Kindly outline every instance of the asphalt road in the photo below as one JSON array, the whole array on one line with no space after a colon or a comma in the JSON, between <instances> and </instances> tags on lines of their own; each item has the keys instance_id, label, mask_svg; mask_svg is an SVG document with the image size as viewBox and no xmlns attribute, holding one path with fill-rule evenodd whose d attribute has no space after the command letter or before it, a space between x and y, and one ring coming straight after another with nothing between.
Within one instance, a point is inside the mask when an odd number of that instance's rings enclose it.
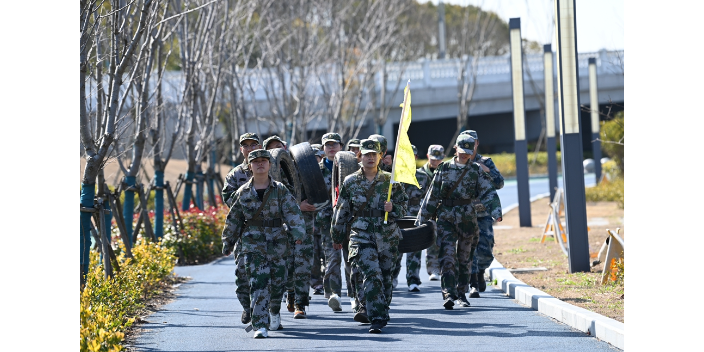
<instances>
[{"instance_id":1,"label":"asphalt road","mask_svg":"<svg viewBox=\"0 0 704 352\"><path fill-rule=\"evenodd\" d=\"M512 180L505 180L503 189L497 190L504 211L518 203L518 192L516 179ZM549 181L547 177L536 177L529 180L530 195L530 199L550 193L549 188ZM586 187L593 186L595 185L595 176L593 173L589 173L584 176ZM563 187L562 177L560 174L557 179L558 187Z\"/></svg>"},{"instance_id":2,"label":"asphalt road","mask_svg":"<svg viewBox=\"0 0 704 352\"><path fill-rule=\"evenodd\" d=\"M175 269L176 274L193 278L177 289L177 299L145 319L149 322L142 325L143 331L133 347L140 351L292 351L298 350L387 351L469 351L618 351L619 349L521 305L490 285L478 299L470 299L471 307L448 311L443 308L439 281L429 281L424 264L421 270L421 293L408 293L405 278L405 259L391 306L389 324L379 335L368 333L368 326L353 321L348 297L342 296L343 312L333 313L323 295L313 295L306 320L293 320L293 314L282 307L282 330L270 332L268 339L253 339L253 332L247 333L239 320L242 308L235 296L234 271L235 267L233 257L219 259L207 265L179 267ZM504 208L512 205L510 195L516 193L515 182L507 181L501 195ZM547 192L547 179L531 180L531 196Z\"/></svg>"}]
</instances>

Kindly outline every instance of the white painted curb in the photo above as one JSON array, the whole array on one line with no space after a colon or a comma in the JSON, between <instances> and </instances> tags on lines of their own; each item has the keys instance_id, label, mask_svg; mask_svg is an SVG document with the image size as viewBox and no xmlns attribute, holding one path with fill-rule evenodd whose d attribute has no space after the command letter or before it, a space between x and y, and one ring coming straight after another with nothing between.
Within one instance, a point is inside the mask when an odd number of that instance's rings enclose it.
<instances>
[{"instance_id":1,"label":"white painted curb","mask_svg":"<svg viewBox=\"0 0 704 352\"><path fill-rule=\"evenodd\" d=\"M528 285L517 279L495 259L488 269L491 282L497 280L497 287L522 304L572 327L595 337L623 350L624 348L625 324L618 321L573 305L564 302Z\"/></svg>"}]
</instances>

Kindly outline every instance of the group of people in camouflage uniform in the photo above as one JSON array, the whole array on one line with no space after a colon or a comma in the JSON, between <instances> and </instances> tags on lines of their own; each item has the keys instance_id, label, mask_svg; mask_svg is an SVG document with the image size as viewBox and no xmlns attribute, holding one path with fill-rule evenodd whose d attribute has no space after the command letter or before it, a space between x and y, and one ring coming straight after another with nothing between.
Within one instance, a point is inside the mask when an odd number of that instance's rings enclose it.
<instances>
[{"instance_id":1,"label":"group of people in camouflage uniform","mask_svg":"<svg viewBox=\"0 0 704 352\"><path fill-rule=\"evenodd\" d=\"M244 133L239 139L244 161L228 173L222 193L223 200L230 208L222 235L223 255L235 254L237 297L243 308L241 321L255 329L255 338L268 337L268 331L282 329L280 311L283 298L296 319L305 319L311 287L314 294L324 294L332 311L341 311L342 268L343 258L347 289L356 322L371 324L369 333L380 333L389 321L389 308L400 270L402 255L397 249L403 235L395 220L408 216L416 217L416 227L430 219L437 223L437 242L426 250L426 267L431 280L440 280L444 309L452 309L454 305L469 306L466 294L475 299L485 290L484 272L493 259L493 222L502 220L502 210L496 190L503 187L503 178L490 159L477 154L478 138L476 131L468 130L457 136L454 158L444 161L444 147L432 144L427 151L428 162L415 171L419 186L391 182L391 163L383 159L387 154L387 138L377 134L365 139L351 139L343 148L356 154L360 169L346 177L337 190L336 203L332 203L332 174L335 156L343 147L341 136L335 132L324 133L320 144L312 144L330 199L321 209L307 202L305 191L298 203L288 185L275 181L268 175L271 159L270 149L278 148L287 149L287 143L277 136L271 136L261 143L257 133ZM406 254L406 281L410 292L420 292L421 251ZM417 148L412 147L417 160Z\"/></svg>"}]
</instances>

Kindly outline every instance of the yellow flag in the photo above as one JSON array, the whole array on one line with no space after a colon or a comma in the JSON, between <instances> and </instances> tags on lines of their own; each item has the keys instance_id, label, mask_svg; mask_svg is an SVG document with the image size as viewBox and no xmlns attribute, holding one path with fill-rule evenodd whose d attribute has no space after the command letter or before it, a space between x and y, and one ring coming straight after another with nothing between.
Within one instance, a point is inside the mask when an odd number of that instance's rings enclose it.
<instances>
[{"instance_id":1,"label":"yellow flag","mask_svg":"<svg viewBox=\"0 0 704 352\"><path fill-rule=\"evenodd\" d=\"M407 133L411 122L411 103L410 80L404 90L404 101L401 105L402 109L402 116L399 124L398 137L396 142L395 155L392 168L392 182L402 182L408 184L412 184L419 188L420 187L415 176L416 172L416 164L412 146Z\"/></svg>"}]
</instances>

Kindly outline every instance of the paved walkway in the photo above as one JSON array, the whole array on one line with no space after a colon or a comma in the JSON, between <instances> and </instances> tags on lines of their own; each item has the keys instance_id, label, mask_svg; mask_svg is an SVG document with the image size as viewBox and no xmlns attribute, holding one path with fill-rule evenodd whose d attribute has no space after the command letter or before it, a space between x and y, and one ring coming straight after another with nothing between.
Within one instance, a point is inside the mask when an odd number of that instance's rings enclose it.
<instances>
[{"instance_id":1,"label":"paved walkway","mask_svg":"<svg viewBox=\"0 0 704 352\"><path fill-rule=\"evenodd\" d=\"M139 351L251 351L264 350L288 351L299 350L390 351L440 350L447 351L620 351L617 348L550 318L509 298L499 289L489 286L480 299L470 299L472 306L446 311L442 306L439 281L429 281L424 265L421 271L422 287L419 293L408 293L405 282L405 265L399 277L399 285L395 291L391 307L389 324L380 335L368 333L368 326L353 321L348 298L343 296L343 312L333 313L322 295L312 295L308 320L294 320L292 315L282 306L282 320L283 330L270 332L267 339L253 339L253 332L247 333L239 320L242 308L235 296L234 271L234 260L229 256L206 265L178 267L174 271L181 276L188 276L193 279L181 285L177 291L177 299L149 317L134 346Z\"/></svg>"}]
</instances>

